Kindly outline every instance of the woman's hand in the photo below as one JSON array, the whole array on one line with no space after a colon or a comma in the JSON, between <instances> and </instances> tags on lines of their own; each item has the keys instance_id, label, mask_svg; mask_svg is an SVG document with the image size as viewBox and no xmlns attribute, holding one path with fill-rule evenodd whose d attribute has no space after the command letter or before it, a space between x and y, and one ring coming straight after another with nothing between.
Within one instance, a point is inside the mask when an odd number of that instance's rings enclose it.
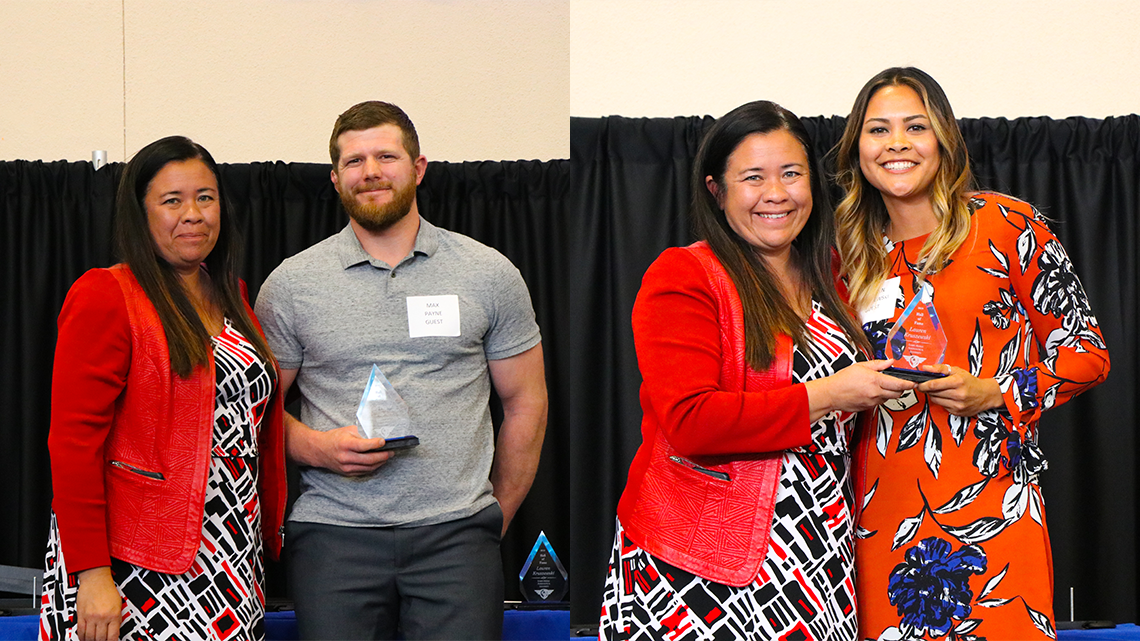
<instances>
[{"instance_id":1,"label":"woman's hand","mask_svg":"<svg viewBox=\"0 0 1140 641\"><path fill-rule=\"evenodd\" d=\"M966 417L972 417L985 410L1005 406L1000 387L995 379L978 379L966 370L946 364L933 366L924 366L925 370L947 374L947 376L924 382L917 387L917 391L924 392L932 402L947 409L950 414Z\"/></svg>"},{"instance_id":2,"label":"woman's hand","mask_svg":"<svg viewBox=\"0 0 1140 641\"><path fill-rule=\"evenodd\" d=\"M832 375L805 383L808 393L810 418L813 422L834 411L856 412L872 408L888 400L899 398L905 392L915 388L916 383L881 373L893 364L894 360L876 360L855 363Z\"/></svg>"},{"instance_id":3,"label":"woman's hand","mask_svg":"<svg viewBox=\"0 0 1140 641\"><path fill-rule=\"evenodd\" d=\"M119 630L122 614L122 598L115 583L109 566L102 566L83 571L78 574L77 611L77 632L81 641L116 641L119 637Z\"/></svg>"}]
</instances>

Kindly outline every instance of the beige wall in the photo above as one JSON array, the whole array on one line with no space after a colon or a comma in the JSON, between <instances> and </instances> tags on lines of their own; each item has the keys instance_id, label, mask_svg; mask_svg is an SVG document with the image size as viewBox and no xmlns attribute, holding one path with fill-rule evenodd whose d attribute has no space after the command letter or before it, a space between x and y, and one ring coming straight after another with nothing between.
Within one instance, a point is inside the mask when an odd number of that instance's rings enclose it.
<instances>
[{"instance_id":1,"label":"beige wall","mask_svg":"<svg viewBox=\"0 0 1140 641\"><path fill-rule=\"evenodd\" d=\"M575 116L630 116L721 115L741 103L762 98L777 101L800 115L846 115L859 88L877 72L889 66L912 65L925 69L943 85L959 117L1082 116L1099 118L1140 112L1140 4L1132 0L907 0L669 0L571 0L571 114Z\"/></svg>"},{"instance_id":2,"label":"beige wall","mask_svg":"<svg viewBox=\"0 0 1140 641\"><path fill-rule=\"evenodd\" d=\"M336 116L350 105L365 99L384 99L402 106L416 123L424 153L431 160L499 160L568 158L569 0L0 0L0 159L90 160L92 149L107 149L110 161L122 161L151 141L177 132L204 144L221 163L275 160L327 162L328 136Z\"/></svg>"},{"instance_id":3,"label":"beige wall","mask_svg":"<svg viewBox=\"0 0 1140 641\"><path fill-rule=\"evenodd\" d=\"M844 115L862 82L886 66L909 63L926 69L942 83L960 116L1109 116L1140 112L1140 5L1132 0L1094 0L1077 6L1069 0L875 0L235 0L0 0L0 159L89 160L92 149L107 149L111 161L123 161L141 146L161 136L180 132L204 143L222 163L273 160L325 162L328 130L339 111L363 99L382 98L403 105L418 125L426 156L437 161L568 158L568 116L631 116L720 115L738 104L761 97L775 100L803 115Z\"/></svg>"}]
</instances>

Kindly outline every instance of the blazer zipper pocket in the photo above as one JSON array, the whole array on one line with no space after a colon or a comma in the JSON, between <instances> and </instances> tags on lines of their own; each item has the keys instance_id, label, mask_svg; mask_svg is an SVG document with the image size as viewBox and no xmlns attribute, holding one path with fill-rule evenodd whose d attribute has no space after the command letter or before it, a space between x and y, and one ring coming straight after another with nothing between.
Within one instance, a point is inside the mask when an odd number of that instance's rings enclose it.
<instances>
[{"instance_id":1,"label":"blazer zipper pocket","mask_svg":"<svg viewBox=\"0 0 1140 641\"><path fill-rule=\"evenodd\" d=\"M121 461L111 461L110 464L121 469L155 480L165 480L163 474L159 472L145 470Z\"/></svg>"},{"instance_id":2,"label":"blazer zipper pocket","mask_svg":"<svg viewBox=\"0 0 1140 641\"><path fill-rule=\"evenodd\" d=\"M674 455L669 457L670 460L690 469L716 479L727 482L731 480L730 475L724 472L710 469L700 466L689 460L679 456Z\"/></svg>"}]
</instances>

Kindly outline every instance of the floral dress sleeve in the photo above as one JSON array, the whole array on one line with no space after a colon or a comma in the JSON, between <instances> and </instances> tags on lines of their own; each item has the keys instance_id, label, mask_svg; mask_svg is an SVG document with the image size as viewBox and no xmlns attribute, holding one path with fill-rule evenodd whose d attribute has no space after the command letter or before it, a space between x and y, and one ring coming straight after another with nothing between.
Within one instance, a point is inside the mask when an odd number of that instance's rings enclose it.
<instances>
[{"instance_id":1,"label":"floral dress sleeve","mask_svg":"<svg viewBox=\"0 0 1140 641\"><path fill-rule=\"evenodd\" d=\"M1019 432L1040 417L1042 411L1062 404L1078 394L1104 381L1110 368L1107 347L1082 285L1064 248L1046 225L1044 217L1032 205L1007 198L996 198L996 205L1010 233L989 239L989 248L1004 270L987 267L979 268L993 276L1008 276L1011 290L1002 292L1001 300L988 303L984 311L999 330L1020 314L1028 321L1013 339L1002 347L996 377L1005 401L1005 407Z\"/></svg>"}]
</instances>

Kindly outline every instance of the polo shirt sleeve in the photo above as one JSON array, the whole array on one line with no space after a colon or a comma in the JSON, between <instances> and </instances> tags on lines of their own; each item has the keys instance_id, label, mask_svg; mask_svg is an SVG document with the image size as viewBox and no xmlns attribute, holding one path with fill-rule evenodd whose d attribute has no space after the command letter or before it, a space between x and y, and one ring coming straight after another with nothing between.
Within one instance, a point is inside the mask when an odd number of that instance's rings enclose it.
<instances>
[{"instance_id":1,"label":"polo shirt sleeve","mask_svg":"<svg viewBox=\"0 0 1140 641\"><path fill-rule=\"evenodd\" d=\"M529 350L540 342L541 338L529 292L522 275L509 260L500 255L498 268L496 269L493 285L490 289L491 315L491 325L484 341L484 352L488 360L496 360L508 358Z\"/></svg>"},{"instance_id":2,"label":"polo shirt sleeve","mask_svg":"<svg viewBox=\"0 0 1140 641\"><path fill-rule=\"evenodd\" d=\"M303 348L298 339L294 324L295 318L292 292L288 275L283 265L273 271L262 285L255 304L255 314L262 327L265 338L278 361L280 368L286 370L295 370L301 367L303 360Z\"/></svg>"}]
</instances>

